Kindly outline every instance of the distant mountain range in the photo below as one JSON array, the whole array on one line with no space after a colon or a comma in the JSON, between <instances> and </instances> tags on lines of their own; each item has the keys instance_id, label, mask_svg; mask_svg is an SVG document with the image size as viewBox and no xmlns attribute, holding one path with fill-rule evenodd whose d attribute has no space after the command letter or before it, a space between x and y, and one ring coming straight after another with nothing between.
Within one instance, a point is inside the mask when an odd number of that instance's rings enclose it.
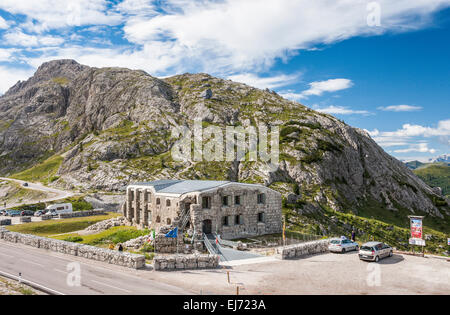
<instances>
[{"instance_id":1,"label":"distant mountain range","mask_svg":"<svg viewBox=\"0 0 450 315\"><path fill-rule=\"evenodd\" d=\"M440 163L438 162L450 163L450 154L444 154L437 157L429 159L429 162L432 163Z\"/></svg>"}]
</instances>

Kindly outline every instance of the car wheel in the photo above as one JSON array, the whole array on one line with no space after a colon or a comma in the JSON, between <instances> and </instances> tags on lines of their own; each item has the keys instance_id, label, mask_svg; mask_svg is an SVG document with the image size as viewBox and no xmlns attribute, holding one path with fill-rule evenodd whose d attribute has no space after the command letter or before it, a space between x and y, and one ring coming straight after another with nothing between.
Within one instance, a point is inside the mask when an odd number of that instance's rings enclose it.
<instances>
[{"instance_id":1,"label":"car wheel","mask_svg":"<svg viewBox=\"0 0 450 315\"><path fill-rule=\"evenodd\" d=\"M375 258L375 262L379 262L379 257L377 255Z\"/></svg>"},{"instance_id":2,"label":"car wheel","mask_svg":"<svg viewBox=\"0 0 450 315\"><path fill-rule=\"evenodd\" d=\"M393 255L393 251L390 251L389 256L390 257L394 256Z\"/></svg>"},{"instance_id":3,"label":"car wheel","mask_svg":"<svg viewBox=\"0 0 450 315\"><path fill-rule=\"evenodd\" d=\"M356 246L355 249L355 251L359 251L359 246Z\"/></svg>"},{"instance_id":4,"label":"car wheel","mask_svg":"<svg viewBox=\"0 0 450 315\"><path fill-rule=\"evenodd\" d=\"M344 249L343 247L341 253L345 253L346 249L345 251L345 247Z\"/></svg>"}]
</instances>

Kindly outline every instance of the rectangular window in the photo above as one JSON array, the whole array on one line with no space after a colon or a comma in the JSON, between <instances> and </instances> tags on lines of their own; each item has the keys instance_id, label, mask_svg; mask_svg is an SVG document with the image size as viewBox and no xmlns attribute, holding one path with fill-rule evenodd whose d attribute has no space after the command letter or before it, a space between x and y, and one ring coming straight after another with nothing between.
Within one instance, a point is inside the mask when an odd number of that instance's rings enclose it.
<instances>
[{"instance_id":1,"label":"rectangular window","mask_svg":"<svg viewBox=\"0 0 450 315\"><path fill-rule=\"evenodd\" d=\"M222 199L222 205L225 206L229 206L229 196L223 196Z\"/></svg>"},{"instance_id":2,"label":"rectangular window","mask_svg":"<svg viewBox=\"0 0 450 315\"><path fill-rule=\"evenodd\" d=\"M240 205L241 203L241 196L235 196L235 205Z\"/></svg>"},{"instance_id":3,"label":"rectangular window","mask_svg":"<svg viewBox=\"0 0 450 315\"><path fill-rule=\"evenodd\" d=\"M259 194L257 196L257 203L260 204L265 204L265 194L263 193Z\"/></svg>"},{"instance_id":4,"label":"rectangular window","mask_svg":"<svg viewBox=\"0 0 450 315\"><path fill-rule=\"evenodd\" d=\"M205 209L210 209L211 207L211 197L202 197L202 208Z\"/></svg>"},{"instance_id":5,"label":"rectangular window","mask_svg":"<svg viewBox=\"0 0 450 315\"><path fill-rule=\"evenodd\" d=\"M235 225L238 225L243 224L243 219L242 215L236 215L235 218Z\"/></svg>"},{"instance_id":6,"label":"rectangular window","mask_svg":"<svg viewBox=\"0 0 450 315\"><path fill-rule=\"evenodd\" d=\"M263 212L259 212L261 213L258 213L258 222L264 222L265 217Z\"/></svg>"},{"instance_id":7,"label":"rectangular window","mask_svg":"<svg viewBox=\"0 0 450 315\"><path fill-rule=\"evenodd\" d=\"M228 216L224 216L223 218L222 216L222 224L223 226L227 226L229 225Z\"/></svg>"}]
</instances>

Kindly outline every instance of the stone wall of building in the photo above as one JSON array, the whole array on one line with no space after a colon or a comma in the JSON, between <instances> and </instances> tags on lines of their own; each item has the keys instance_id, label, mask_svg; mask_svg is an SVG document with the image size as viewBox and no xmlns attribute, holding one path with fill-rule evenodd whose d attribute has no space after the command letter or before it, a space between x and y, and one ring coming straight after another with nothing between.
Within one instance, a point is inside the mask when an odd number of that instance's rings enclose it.
<instances>
[{"instance_id":1,"label":"stone wall of building","mask_svg":"<svg viewBox=\"0 0 450 315\"><path fill-rule=\"evenodd\" d=\"M36 248L46 249L55 252L76 256L131 268L138 269L145 266L145 256L124 252L120 252L86 245L47 238L31 235L12 232L0 228L0 238L7 242L18 243Z\"/></svg>"},{"instance_id":2,"label":"stone wall of building","mask_svg":"<svg viewBox=\"0 0 450 315\"><path fill-rule=\"evenodd\" d=\"M192 221L197 231L202 231L205 220L211 220L212 232L220 235L224 239L232 239L262 235L267 234L280 233L282 230L281 194L265 187L246 186L241 184L232 184L214 191L201 193L197 196L200 204L194 207ZM210 209L204 209L201 203L203 197L211 197L211 205ZM264 194L264 203L258 203L258 194ZM223 199L226 195L229 199L229 206L223 206ZM240 199L240 205L235 205L235 198L238 195ZM224 216L228 216L228 225L223 225ZM241 220L236 223L236 216L241 216ZM263 214L262 221L259 221L259 213Z\"/></svg>"},{"instance_id":3,"label":"stone wall of building","mask_svg":"<svg viewBox=\"0 0 450 315\"><path fill-rule=\"evenodd\" d=\"M130 185L127 189L127 198L121 209L129 224L158 230L161 227L168 225L177 226L185 213L189 214L189 220L186 228L195 232L196 238L201 238L206 223L210 225L210 232L219 234L225 239L231 239L277 233L281 233L282 227L281 194L273 190L263 186L238 183L231 183L225 186L203 192L189 193L184 194L180 197L176 197L153 193L151 187L147 188ZM203 207L203 197L209 197L210 205L207 209ZM223 205L223 199L226 195L229 200L229 205ZM258 202L258 194L263 194L264 202ZM224 217L228 217L228 225L223 224ZM238 195L240 203L236 204L235 199ZM236 221L236 216L240 216L240 220Z\"/></svg>"},{"instance_id":4,"label":"stone wall of building","mask_svg":"<svg viewBox=\"0 0 450 315\"><path fill-rule=\"evenodd\" d=\"M183 256L179 255L174 255L172 256L158 256L154 258L154 269L157 271L162 271L192 269L200 269L217 268L219 265L219 255L187 255Z\"/></svg>"},{"instance_id":5,"label":"stone wall of building","mask_svg":"<svg viewBox=\"0 0 450 315\"><path fill-rule=\"evenodd\" d=\"M287 246L283 247L277 248L276 253L277 257L281 259L285 259L296 258L316 254L328 252L329 240L319 240L315 241L297 244Z\"/></svg>"}]
</instances>

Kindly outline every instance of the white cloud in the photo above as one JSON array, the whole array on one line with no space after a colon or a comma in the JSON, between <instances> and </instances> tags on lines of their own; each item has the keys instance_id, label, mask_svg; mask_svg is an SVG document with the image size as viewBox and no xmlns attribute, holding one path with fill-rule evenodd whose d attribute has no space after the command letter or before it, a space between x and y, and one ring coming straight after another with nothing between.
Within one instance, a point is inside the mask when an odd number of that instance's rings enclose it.
<instances>
[{"instance_id":1,"label":"white cloud","mask_svg":"<svg viewBox=\"0 0 450 315\"><path fill-rule=\"evenodd\" d=\"M328 44L347 39L354 36L369 35L376 35L390 30L399 31L409 30L424 26L427 17L441 7L450 5L449 0L379 0L382 10L382 27L368 27L367 22L367 1L339 1L317 0L313 1L273 0L259 0L189 1L169 0L167 4L170 8L169 14L163 10L155 16L147 18L140 15L132 16L128 19L124 28L125 36L129 41L142 45L152 45L156 42L171 40L170 49L174 48L182 52L191 63L209 72L255 71L272 65L277 58L287 59L297 50L314 48L317 44ZM147 8L150 15L155 15L154 8ZM171 51L160 51L165 54Z\"/></svg>"},{"instance_id":2,"label":"white cloud","mask_svg":"<svg viewBox=\"0 0 450 315\"><path fill-rule=\"evenodd\" d=\"M4 43L8 45L17 46L27 47L48 46L57 46L61 45L64 41L61 37L40 35L32 35L24 33L17 29L7 33L3 36L4 38Z\"/></svg>"},{"instance_id":3,"label":"white cloud","mask_svg":"<svg viewBox=\"0 0 450 315\"><path fill-rule=\"evenodd\" d=\"M427 142L421 139L430 138L436 138L438 141L448 145L450 144L450 119L446 120L438 121L437 127L430 127L418 125L404 124L401 129L394 131L389 131L381 132L377 129L370 131L366 130L369 134L377 143L383 147L407 147L405 148L400 148L393 151L393 152L398 153L418 152L425 153L435 153L437 149L429 148Z\"/></svg>"},{"instance_id":4,"label":"white cloud","mask_svg":"<svg viewBox=\"0 0 450 315\"><path fill-rule=\"evenodd\" d=\"M319 81L313 82L309 84L310 89L304 91L300 94L300 98L302 98L313 95L316 96L321 96L325 92L335 92L341 90L347 89L353 86L352 80L339 78L340 79L331 79L324 81Z\"/></svg>"},{"instance_id":5,"label":"white cloud","mask_svg":"<svg viewBox=\"0 0 450 315\"><path fill-rule=\"evenodd\" d=\"M401 112L405 112L418 111L422 109L423 108L419 106L403 105L394 105L385 107L380 107L377 109L384 111Z\"/></svg>"},{"instance_id":6,"label":"white cloud","mask_svg":"<svg viewBox=\"0 0 450 315\"><path fill-rule=\"evenodd\" d=\"M266 88L273 89L292 84L297 82L301 74L286 75L282 75L267 77L261 77L257 75L250 73L244 73L240 74L228 76L228 79L232 80L232 81L244 83L257 88L264 89Z\"/></svg>"},{"instance_id":7,"label":"white cloud","mask_svg":"<svg viewBox=\"0 0 450 315\"><path fill-rule=\"evenodd\" d=\"M35 71L31 70L25 70L17 68L15 68L0 66L0 78L2 78L2 80L0 80L0 95L4 93L11 87L20 80L25 80L29 78L33 73Z\"/></svg>"},{"instance_id":8,"label":"white cloud","mask_svg":"<svg viewBox=\"0 0 450 315\"><path fill-rule=\"evenodd\" d=\"M332 105L324 108L321 108L317 106L313 106L313 109L319 112L330 114L347 115L359 114L360 115L371 115L371 113L365 110L354 110L346 107L340 106L336 106Z\"/></svg>"},{"instance_id":9,"label":"white cloud","mask_svg":"<svg viewBox=\"0 0 450 315\"><path fill-rule=\"evenodd\" d=\"M428 148L428 144L423 142L423 143L414 144L405 149L402 149L394 150L395 153L408 153L412 152L429 153L433 154L436 153L436 149Z\"/></svg>"},{"instance_id":10,"label":"white cloud","mask_svg":"<svg viewBox=\"0 0 450 315\"><path fill-rule=\"evenodd\" d=\"M5 29L9 28L9 24L4 18L0 16L0 29Z\"/></svg>"},{"instance_id":11,"label":"white cloud","mask_svg":"<svg viewBox=\"0 0 450 315\"><path fill-rule=\"evenodd\" d=\"M35 0L2 0L0 3L0 8L13 14L21 14L25 15L30 19L35 20L40 24L42 29L52 29L61 28L69 26L94 25L115 25L121 22L122 18L118 13L112 12L106 12L108 3L106 0L67 0L63 1L57 0L39 0L39 3Z\"/></svg>"}]
</instances>

